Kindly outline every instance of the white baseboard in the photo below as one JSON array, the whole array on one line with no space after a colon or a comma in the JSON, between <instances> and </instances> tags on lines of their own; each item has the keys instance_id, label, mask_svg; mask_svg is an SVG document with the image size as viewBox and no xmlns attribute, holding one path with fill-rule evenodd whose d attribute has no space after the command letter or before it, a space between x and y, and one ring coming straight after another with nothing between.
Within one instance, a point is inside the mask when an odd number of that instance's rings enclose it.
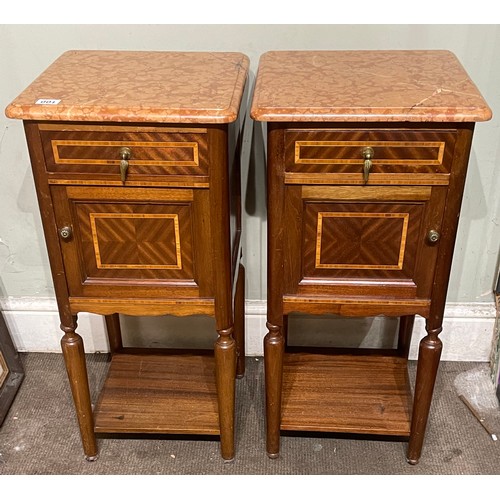
<instances>
[{"instance_id":1,"label":"white baseboard","mask_svg":"<svg viewBox=\"0 0 500 500\"><path fill-rule=\"evenodd\" d=\"M300 315L290 320L289 329L290 339L315 345L346 345L364 347L390 347L394 345L397 320L380 318L330 318ZM488 303L466 303L448 304L446 308L442 335L443 347L442 360L453 361L474 361L489 362L496 314L494 302ZM62 334L59 328L59 320L55 298L22 297L18 298L0 298L0 309L3 313L14 343L20 352L60 352L60 339ZM216 336L212 318L199 317L187 318L140 318L128 317L123 319L122 326L126 343L143 346L173 346L179 341L186 347L197 347L212 343ZM246 356L263 356L263 339L266 334L266 300L246 300ZM80 313L78 332L83 338L86 352L108 352L108 347L103 318L97 315ZM417 316L410 351L410 359L417 359L419 340L425 336L424 320ZM207 328L214 333L207 339ZM148 332L140 335L136 331Z\"/></svg>"}]
</instances>

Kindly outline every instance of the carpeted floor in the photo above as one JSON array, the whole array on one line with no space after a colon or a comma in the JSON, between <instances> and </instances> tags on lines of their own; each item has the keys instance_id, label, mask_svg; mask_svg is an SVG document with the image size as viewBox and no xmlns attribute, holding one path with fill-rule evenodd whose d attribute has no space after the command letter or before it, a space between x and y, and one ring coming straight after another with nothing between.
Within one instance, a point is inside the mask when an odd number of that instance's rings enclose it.
<instances>
[{"instance_id":1,"label":"carpeted floor","mask_svg":"<svg viewBox=\"0 0 500 500\"><path fill-rule=\"evenodd\" d=\"M481 363L441 362L422 458L418 465L412 466L405 462L406 442L356 439L328 435L282 436L281 455L277 460L271 460L266 456L264 443L263 382L263 363L261 358L248 358L245 377L237 381L236 460L227 464L220 458L218 441L199 439L180 440L175 438L153 439L99 439L100 458L94 462L84 460L62 355L57 354L28 353L21 356L27 375L0 430L0 474L11 475L312 475L500 475L500 441L494 442L458 397L454 382L458 374L481 367ZM89 380L95 400L107 370L107 354L88 355ZM410 364L410 377L414 376L415 363Z\"/></svg>"}]
</instances>

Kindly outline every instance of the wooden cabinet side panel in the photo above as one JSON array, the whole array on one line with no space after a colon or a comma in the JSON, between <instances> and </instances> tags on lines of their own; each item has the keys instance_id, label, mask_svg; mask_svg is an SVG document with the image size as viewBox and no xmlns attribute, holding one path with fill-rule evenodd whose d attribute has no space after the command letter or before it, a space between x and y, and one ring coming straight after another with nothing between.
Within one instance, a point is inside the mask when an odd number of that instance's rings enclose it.
<instances>
[{"instance_id":1,"label":"wooden cabinet side panel","mask_svg":"<svg viewBox=\"0 0 500 500\"><path fill-rule=\"evenodd\" d=\"M42 143L40 137L37 122L25 121L24 126L34 179L35 185L45 238L46 247L48 252L52 277L61 321L67 327L71 326L76 327L73 316L70 309L69 298L69 293L67 285L64 265L62 257L50 189L47 180Z\"/></svg>"},{"instance_id":2,"label":"wooden cabinet side panel","mask_svg":"<svg viewBox=\"0 0 500 500\"><path fill-rule=\"evenodd\" d=\"M210 144L209 157L209 174L210 182L209 197L211 224L211 249L210 253L214 275L215 314L217 331L224 330L232 326L231 269L230 214L230 205L229 201L230 193L228 165L228 126L212 126L208 130L208 139Z\"/></svg>"},{"instance_id":3,"label":"wooden cabinet side panel","mask_svg":"<svg viewBox=\"0 0 500 500\"><path fill-rule=\"evenodd\" d=\"M284 140L284 129L278 125L268 124L267 167L267 216L268 220L267 281L268 322L275 326L283 326L283 304L284 282L284 258L286 237L283 225L285 224L285 194L284 171L284 157L285 153ZM301 254L295 254L295 259Z\"/></svg>"},{"instance_id":4,"label":"wooden cabinet side panel","mask_svg":"<svg viewBox=\"0 0 500 500\"><path fill-rule=\"evenodd\" d=\"M455 148L454 161L450 177L450 182L443 217L440 250L437 260L432 293L432 301L427 324L428 330L440 328L442 324L450 274L463 195L474 129L474 123L466 123L458 129L458 136Z\"/></svg>"}]
</instances>

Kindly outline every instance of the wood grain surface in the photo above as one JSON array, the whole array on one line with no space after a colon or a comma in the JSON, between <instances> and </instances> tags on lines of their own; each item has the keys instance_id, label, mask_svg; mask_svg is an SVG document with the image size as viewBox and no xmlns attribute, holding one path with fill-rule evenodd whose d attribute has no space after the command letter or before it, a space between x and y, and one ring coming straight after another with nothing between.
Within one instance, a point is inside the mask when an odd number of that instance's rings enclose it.
<instances>
[{"instance_id":1,"label":"wood grain surface","mask_svg":"<svg viewBox=\"0 0 500 500\"><path fill-rule=\"evenodd\" d=\"M212 352L206 355L194 354L164 355L114 354L107 378L95 410L95 431L105 433L138 433L219 434L219 429L214 359Z\"/></svg>"},{"instance_id":2,"label":"wood grain surface","mask_svg":"<svg viewBox=\"0 0 500 500\"><path fill-rule=\"evenodd\" d=\"M411 394L408 381L406 360L398 357L376 356L329 355L302 353L285 353L283 375L282 415L281 430L295 430L409 436L410 422Z\"/></svg>"}]
</instances>

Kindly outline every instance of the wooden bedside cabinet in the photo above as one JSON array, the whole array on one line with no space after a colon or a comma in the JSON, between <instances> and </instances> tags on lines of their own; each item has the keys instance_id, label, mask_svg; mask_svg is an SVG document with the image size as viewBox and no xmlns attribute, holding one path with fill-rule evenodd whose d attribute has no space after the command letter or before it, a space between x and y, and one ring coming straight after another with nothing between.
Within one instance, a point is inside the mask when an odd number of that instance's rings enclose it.
<instances>
[{"instance_id":1,"label":"wooden bedside cabinet","mask_svg":"<svg viewBox=\"0 0 500 500\"><path fill-rule=\"evenodd\" d=\"M244 373L244 269L241 263L240 156L241 103L243 98L248 67L248 57L238 53L71 51L63 54L7 108L6 115L24 122L63 331L62 346L87 459L97 457L96 433L203 434L220 435L222 458L234 458L234 421L235 377ZM213 351L147 350L122 346L119 313L130 315L208 315L214 317L218 336ZM105 315L112 358L108 376L93 413L91 406L82 338L77 334L77 314L83 311Z\"/></svg>"},{"instance_id":2,"label":"wooden bedside cabinet","mask_svg":"<svg viewBox=\"0 0 500 500\"><path fill-rule=\"evenodd\" d=\"M395 436L409 439L407 460L414 465L420 457L440 355L442 322L457 225L475 121L489 120L492 114L480 94L453 54L444 51L286 51L265 53L260 60L251 112L253 119L267 122L268 236L268 333L264 340L267 432L267 451L270 457L278 457L280 431L320 431ZM398 347L393 350L339 350L295 348L287 347L287 317L293 313L400 317ZM415 314L425 317L427 336L421 341L414 394L412 398L407 371L407 360Z\"/></svg>"}]
</instances>

